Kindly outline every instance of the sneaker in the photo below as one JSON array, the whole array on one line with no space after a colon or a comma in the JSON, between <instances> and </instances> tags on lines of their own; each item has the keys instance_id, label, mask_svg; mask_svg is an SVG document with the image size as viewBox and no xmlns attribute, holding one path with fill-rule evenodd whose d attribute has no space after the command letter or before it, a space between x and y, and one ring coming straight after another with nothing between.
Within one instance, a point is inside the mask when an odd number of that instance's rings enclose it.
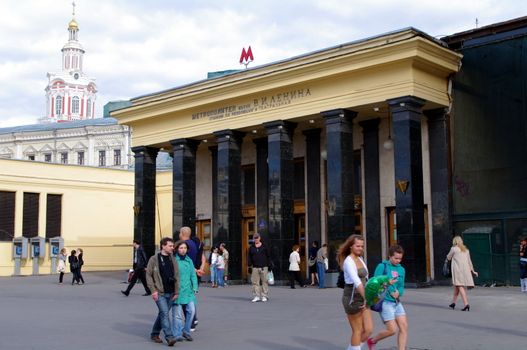
<instances>
[{"instance_id":1,"label":"sneaker","mask_svg":"<svg viewBox=\"0 0 527 350\"><path fill-rule=\"evenodd\" d=\"M129 292L125 291L122 291L121 289L121 293L126 296L128 297L129 296Z\"/></svg>"},{"instance_id":2,"label":"sneaker","mask_svg":"<svg viewBox=\"0 0 527 350\"><path fill-rule=\"evenodd\" d=\"M174 345L177 341L175 337L171 337L173 338L168 338L166 339L167 343L168 346L170 347L174 346Z\"/></svg>"},{"instance_id":3,"label":"sneaker","mask_svg":"<svg viewBox=\"0 0 527 350\"><path fill-rule=\"evenodd\" d=\"M183 338L187 340L188 341L193 341L193 339L191 335L189 334L183 333Z\"/></svg>"},{"instance_id":4,"label":"sneaker","mask_svg":"<svg viewBox=\"0 0 527 350\"><path fill-rule=\"evenodd\" d=\"M197 331L196 330L196 328L195 327L191 327L190 331L193 332Z\"/></svg>"},{"instance_id":5,"label":"sneaker","mask_svg":"<svg viewBox=\"0 0 527 350\"><path fill-rule=\"evenodd\" d=\"M261 299L260 298L256 296L257 297L255 297L250 301L254 303L260 301Z\"/></svg>"},{"instance_id":6,"label":"sneaker","mask_svg":"<svg viewBox=\"0 0 527 350\"><path fill-rule=\"evenodd\" d=\"M369 350L375 350L375 344L376 344L373 340L372 338L368 338L367 341L367 345Z\"/></svg>"},{"instance_id":7,"label":"sneaker","mask_svg":"<svg viewBox=\"0 0 527 350\"><path fill-rule=\"evenodd\" d=\"M267 302L268 300L268 298L267 297L263 297L262 300L263 302Z\"/></svg>"}]
</instances>

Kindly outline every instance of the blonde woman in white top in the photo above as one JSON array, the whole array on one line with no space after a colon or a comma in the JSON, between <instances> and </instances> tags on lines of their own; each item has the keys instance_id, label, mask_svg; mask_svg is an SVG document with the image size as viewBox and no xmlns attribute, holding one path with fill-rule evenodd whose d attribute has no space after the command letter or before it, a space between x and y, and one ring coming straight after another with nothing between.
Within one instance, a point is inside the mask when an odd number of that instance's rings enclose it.
<instances>
[{"instance_id":1,"label":"blonde woman in white top","mask_svg":"<svg viewBox=\"0 0 527 350\"><path fill-rule=\"evenodd\" d=\"M340 266L344 273L345 285L342 298L343 307L352 330L351 340L347 350L360 350L362 343L366 342L373 330L373 324L371 312L366 306L365 289L365 284L368 278L368 271L365 263L361 257L364 251L364 238L359 235L351 235L339 248L337 255L337 259Z\"/></svg>"},{"instance_id":2,"label":"blonde woman in white top","mask_svg":"<svg viewBox=\"0 0 527 350\"><path fill-rule=\"evenodd\" d=\"M306 287L305 282L301 279L300 265L301 261L299 253L300 246L295 244L289 258L289 266L290 288L295 290L295 279L302 288Z\"/></svg>"}]
</instances>

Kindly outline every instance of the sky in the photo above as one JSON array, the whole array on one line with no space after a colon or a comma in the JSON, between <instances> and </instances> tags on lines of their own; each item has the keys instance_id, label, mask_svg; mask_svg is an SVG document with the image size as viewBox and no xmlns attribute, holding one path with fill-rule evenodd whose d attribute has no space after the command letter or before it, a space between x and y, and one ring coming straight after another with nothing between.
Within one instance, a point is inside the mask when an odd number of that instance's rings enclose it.
<instances>
[{"instance_id":1,"label":"sky","mask_svg":"<svg viewBox=\"0 0 527 350\"><path fill-rule=\"evenodd\" d=\"M208 72L245 68L238 63L242 49L251 46L255 60L248 67L255 67L310 52L408 27L414 27L438 38L447 35L527 15L527 0L279 0L76 0L75 18L79 25L79 40L86 52L84 56L84 73L95 78L99 91L97 96L96 115L102 117L103 105L110 101L125 100L205 79ZM0 0L0 127L31 124L44 115L46 106L45 93L48 72L60 72L61 50L68 38L67 26L72 17L71 0Z\"/></svg>"}]
</instances>

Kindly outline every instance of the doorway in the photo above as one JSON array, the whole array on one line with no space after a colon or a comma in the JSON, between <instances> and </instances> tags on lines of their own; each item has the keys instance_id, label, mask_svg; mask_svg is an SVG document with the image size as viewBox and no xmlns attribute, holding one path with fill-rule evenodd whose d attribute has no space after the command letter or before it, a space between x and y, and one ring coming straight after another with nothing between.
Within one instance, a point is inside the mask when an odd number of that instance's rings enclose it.
<instances>
[{"instance_id":1,"label":"doorway","mask_svg":"<svg viewBox=\"0 0 527 350\"><path fill-rule=\"evenodd\" d=\"M250 217L248 218L243 218L242 223L242 280L247 280L250 276L248 265L248 253L250 245L253 243L253 236L256 231L255 217Z\"/></svg>"}]
</instances>

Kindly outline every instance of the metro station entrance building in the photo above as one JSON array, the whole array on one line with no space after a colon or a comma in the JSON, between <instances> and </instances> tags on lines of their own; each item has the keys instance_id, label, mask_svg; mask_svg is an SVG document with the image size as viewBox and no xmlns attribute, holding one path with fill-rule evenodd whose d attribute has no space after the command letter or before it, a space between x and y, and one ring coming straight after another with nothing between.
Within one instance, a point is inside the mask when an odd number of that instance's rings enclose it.
<instances>
[{"instance_id":1,"label":"metro station entrance building","mask_svg":"<svg viewBox=\"0 0 527 350\"><path fill-rule=\"evenodd\" d=\"M111 113L119 122L133 128L133 151L135 155L135 238L141 240L148 254L154 254L155 242L156 205L156 175L155 160L159 152L170 152L173 156L171 212L174 237L182 225L193 227L208 246L225 241L230 253L229 267L232 279L241 279L247 276L246 251L256 230L271 248L276 278L286 279L289 255L294 244L301 244L304 263L307 251L313 241L327 243L333 257L340 243L353 233L362 233L366 240L366 257L370 271L386 255L387 247L396 242L404 246L407 281L418 284L440 278L440 266L451 244L452 230L452 202L450 179L450 144L448 112L451 101L449 90L451 76L459 70L461 55L447 48L445 44L417 30L410 28L322 50L274 63L132 99L132 106ZM330 268L336 268L335 260L330 258Z\"/></svg>"}]
</instances>

